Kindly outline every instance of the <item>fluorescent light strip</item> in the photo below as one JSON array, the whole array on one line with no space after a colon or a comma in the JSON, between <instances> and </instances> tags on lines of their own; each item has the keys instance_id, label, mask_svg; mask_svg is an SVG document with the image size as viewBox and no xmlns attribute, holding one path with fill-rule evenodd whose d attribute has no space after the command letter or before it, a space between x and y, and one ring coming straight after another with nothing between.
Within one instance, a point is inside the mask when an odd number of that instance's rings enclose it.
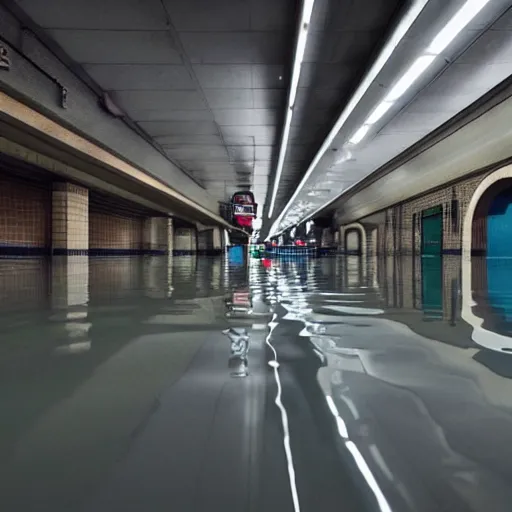
<instances>
[{"instance_id":1,"label":"fluorescent light strip","mask_svg":"<svg viewBox=\"0 0 512 512\"><path fill-rule=\"evenodd\" d=\"M372 113L367 119L365 123L370 125L374 124L380 120L387 112L391 107L394 103L387 101L383 101L376 107Z\"/></svg>"},{"instance_id":2,"label":"fluorescent light strip","mask_svg":"<svg viewBox=\"0 0 512 512\"><path fill-rule=\"evenodd\" d=\"M426 70L431 65L435 59L453 40L482 9L490 0L468 0L457 13L445 26L434 39L428 48L426 54L419 57L410 67L387 95L384 100L374 111L366 121L365 123L370 125L376 122L387 112L394 102L400 98ZM355 144L361 141L363 137L358 137L359 130L353 138L358 142L349 141ZM365 135L369 130L365 130Z\"/></svg>"},{"instance_id":3,"label":"fluorescent light strip","mask_svg":"<svg viewBox=\"0 0 512 512\"><path fill-rule=\"evenodd\" d=\"M270 232L272 236L282 218L301 190L315 168L348 118L352 113L377 76L383 68L412 25L417 19L429 0L416 0L406 14L402 19L388 42L383 49L376 61L372 66L361 84L333 127L310 165L296 190L279 216L273 224Z\"/></svg>"},{"instance_id":4,"label":"fluorescent light strip","mask_svg":"<svg viewBox=\"0 0 512 512\"><path fill-rule=\"evenodd\" d=\"M440 54L484 7L489 3L489 0L468 0L457 13L438 34L433 40L427 50L428 53L436 54Z\"/></svg>"},{"instance_id":5,"label":"fluorescent light strip","mask_svg":"<svg viewBox=\"0 0 512 512\"><path fill-rule=\"evenodd\" d=\"M363 124L358 130L352 137L349 141L350 143L355 145L359 143L365 136L369 130L371 125L367 124Z\"/></svg>"},{"instance_id":6,"label":"fluorescent light strip","mask_svg":"<svg viewBox=\"0 0 512 512\"><path fill-rule=\"evenodd\" d=\"M436 58L436 55L423 55L416 59L416 60L403 75L398 82L394 85L392 89L385 98L385 101L389 102L393 102L399 99L414 83L426 70L433 62Z\"/></svg>"},{"instance_id":7,"label":"fluorescent light strip","mask_svg":"<svg viewBox=\"0 0 512 512\"><path fill-rule=\"evenodd\" d=\"M288 104L278 160L268 216L271 219L274 208L285 159L293 114L293 109L295 104L302 64L304 57L307 41L309 25L311 20L312 12L315 0L303 0L300 24L295 53L292 75L289 92Z\"/></svg>"}]
</instances>

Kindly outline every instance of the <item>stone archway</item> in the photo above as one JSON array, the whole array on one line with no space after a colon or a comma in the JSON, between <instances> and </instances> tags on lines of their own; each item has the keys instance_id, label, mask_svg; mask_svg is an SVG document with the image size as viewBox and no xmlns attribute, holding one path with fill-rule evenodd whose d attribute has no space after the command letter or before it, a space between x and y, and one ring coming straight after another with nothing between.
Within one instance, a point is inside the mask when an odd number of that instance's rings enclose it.
<instances>
[{"instance_id":1,"label":"stone archway","mask_svg":"<svg viewBox=\"0 0 512 512\"><path fill-rule=\"evenodd\" d=\"M476 315L473 308L477 305L473 297L473 272L472 259L473 249L485 251L486 243L485 220L487 214L486 207L488 208L493 196L492 191L498 192L502 189L501 184L508 186L512 185L512 164L495 171L484 178L475 191L467 207L463 223L462 242L462 318L473 327L472 339L479 345L492 350L503 352L512 352L512 338L488 330L483 327L484 319Z\"/></svg>"},{"instance_id":2,"label":"stone archway","mask_svg":"<svg viewBox=\"0 0 512 512\"><path fill-rule=\"evenodd\" d=\"M359 223L352 223L343 227L343 232L344 242L344 246L345 252L349 252L349 248L347 244L348 237L352 233L358 233L358 251L361 256L366 257L367 249L367 238L365 228Z\"/></svg>"}]
</instances>

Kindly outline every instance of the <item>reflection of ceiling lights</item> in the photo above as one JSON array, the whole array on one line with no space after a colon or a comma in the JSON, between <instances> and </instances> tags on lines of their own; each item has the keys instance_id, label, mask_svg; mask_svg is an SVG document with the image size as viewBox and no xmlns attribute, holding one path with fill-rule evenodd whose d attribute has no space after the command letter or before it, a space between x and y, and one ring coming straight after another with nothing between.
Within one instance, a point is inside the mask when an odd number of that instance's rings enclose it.
<instances>
[{"instance_id":1,"label":"reflection of ceiling lights","mask_svg":"<svg viewBox=\"0 0 512 512\"><path fill-rule=\"evenodd\" d=\"M310 21L315 0L303 0L299 29L296 46L291 80L285 121L276 171L276 172L268 216L271 219L273 212L276 198L284 163L288 142L293 113L301 70L302 62L304 57L307 40Z\"/></svg>"}]
</instances>

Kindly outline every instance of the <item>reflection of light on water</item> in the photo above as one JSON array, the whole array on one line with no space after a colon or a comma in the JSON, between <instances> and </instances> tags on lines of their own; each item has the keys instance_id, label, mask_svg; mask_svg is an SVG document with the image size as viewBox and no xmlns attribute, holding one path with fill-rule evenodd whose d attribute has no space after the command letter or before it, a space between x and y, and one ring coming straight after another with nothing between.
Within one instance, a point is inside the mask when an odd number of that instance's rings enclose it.
<instances>
[{"instance_id":1,"label":"reflection of light on water","mask_svg":"<svg viewBox=\"0 0 512 512\"><path fill-rule=\"evenodd\" d=\"M277 360L277 353L270 341L273 331L278 324L275 320L278 316L274 313L272 320L269 324L270 331L265 340L266 343L272 351L275 358L267 363L274 369L274 376L277 386L277 392L275 402L281 413L281 417L284 436L283 441L287 462L291 493L295 512L300 512L300 507L296 482L295 477L295 471L290 441L290 435L288 417L287 412L281 400L282 394L282 388L278 368L279 368L279 364Z\"/></svg>"},{"instance_id":2,"label":"reflection of light on water","mask_svg":"<svg viewBox=\"0 0 512 512\"><path fill-rule=\"evenodd\" d=\"M91 350L92 345L90 341L82 342L73 343L66 345L59 346L55 348L54 353L58 355L73 355L82 353L87 352Z\"/></svg>"},{"instance_id":3,"label":"reflection of light on water","mask_svg":"<svg viewBox=\"0 0 512 512\"><path fill-rule=\"evenodd\" d=\"M391 508L367 463L355 443L349 439L348 431L345 423L341 417L332 397L330 395L326 395L326 400L329 408L335 419L339 435L344 441L346 447L352 455L360 471L374 495L382 512L391 512Z\"/></svg>"}]
</instances>

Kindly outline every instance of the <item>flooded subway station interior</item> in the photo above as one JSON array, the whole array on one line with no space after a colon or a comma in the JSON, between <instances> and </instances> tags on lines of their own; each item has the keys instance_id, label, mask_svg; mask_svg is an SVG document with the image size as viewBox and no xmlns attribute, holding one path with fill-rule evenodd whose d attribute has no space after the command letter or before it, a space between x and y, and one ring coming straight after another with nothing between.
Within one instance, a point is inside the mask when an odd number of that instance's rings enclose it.
<instances>
[{"instance_id":1,"label":"flooded subway station interior","mask_svg":"<svg viewBox=\"0 0 512 512\"><path fill-rule=\"evenodd\" d=\"M512 508L512 85L512 2L503 0L0 0L0 511L27 512L324 512L509 512Z\"/></svg>"},{"instance_id":2,"label":"flooded subway station interior","mask_svg":"<svg viewBox=\"0 0 512 512\"><path fill-rule=\"evenodd\" d=\"M463 319L464 298L460 255L437 258L337 256L319 258L296 255L238 261L229 257L157 256L105 258L1 259L1 455L2 508L20 510L112 511L117 510L299 510L317 510L319 494L327 510L343 503L344 510L509 510L512 467L510 449L512 368L509 355L474 342L474 326ZM480 269L473 307L490 339L511 340L502 350L512 349L508 285L496 288L483 259L474 257L473 269ZM222 331L230 327L246 327L250 336L247 379L232 379L228 366L230 346ZM256 316L246 320L226 317L226 298L249 287ZM499 262L501 275L508 275L509 259Z\"/></svg>"}]
</instances>

